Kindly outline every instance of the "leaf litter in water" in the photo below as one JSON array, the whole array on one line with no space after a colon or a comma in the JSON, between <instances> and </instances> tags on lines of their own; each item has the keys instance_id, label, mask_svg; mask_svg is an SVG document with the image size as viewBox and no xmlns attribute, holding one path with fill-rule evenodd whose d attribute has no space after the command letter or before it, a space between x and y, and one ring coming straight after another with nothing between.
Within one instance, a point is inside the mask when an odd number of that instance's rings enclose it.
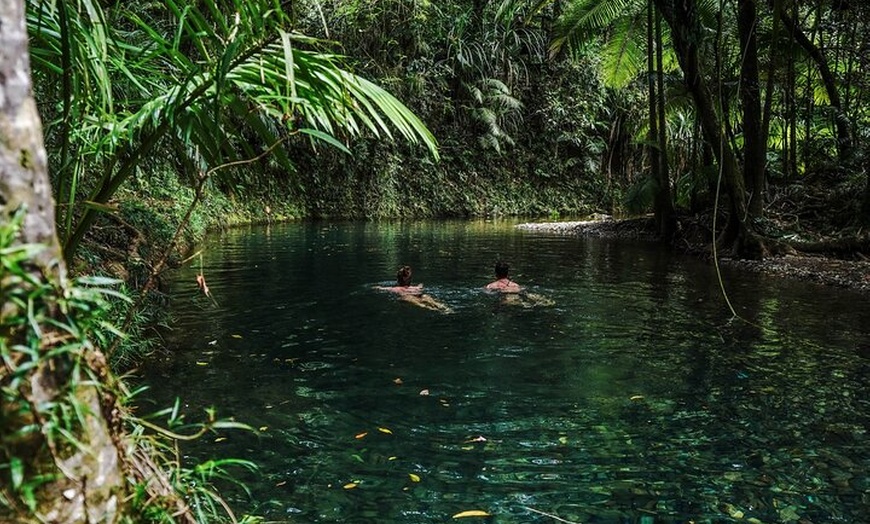
<instances>
[{"instance_id":1,"label":"leaf litter in water","mask_svg":"<svg viewBox=\"0 0 870 524\"><path fill-rule=\"evenodd\" d=\"M477 517L487 517L491 515L488 512L480 510L467 510L456 514L452 518L456 519L460 518Z\"/></svg>"}]
</instances>

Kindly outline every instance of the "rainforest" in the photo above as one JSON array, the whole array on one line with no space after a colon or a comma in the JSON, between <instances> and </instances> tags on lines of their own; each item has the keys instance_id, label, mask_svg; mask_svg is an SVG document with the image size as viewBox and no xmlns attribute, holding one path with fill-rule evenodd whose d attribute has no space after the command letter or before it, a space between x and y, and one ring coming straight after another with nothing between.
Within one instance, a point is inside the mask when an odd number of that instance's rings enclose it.
<instances>
[{"instance_id":1,"label":"rainforest","mask_svg":"<svg viewBox=\"0 0 870 524\"><path fill-rule=\"evenodd\" d=\"M449 518L512 522L857 522L868 502L867 388L870 269L870 92L870 4L855 0L175 0L136 2L105 0L10 0L0 7L0 518L9 522L442 522ZM500 271L496 262L511 265L511 294L483 289ZM397 294L396 271L406 266L426 287Z\"/></svg>"}]
</instances>

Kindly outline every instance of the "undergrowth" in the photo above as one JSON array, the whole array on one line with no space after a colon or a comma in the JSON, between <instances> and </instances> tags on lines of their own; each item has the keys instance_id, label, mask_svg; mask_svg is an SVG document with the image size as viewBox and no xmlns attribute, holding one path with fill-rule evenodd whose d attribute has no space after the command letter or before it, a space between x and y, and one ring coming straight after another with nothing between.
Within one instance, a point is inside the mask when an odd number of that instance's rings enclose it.
<instances>
[{"instance_id":1,"label":"undergrowth","mask_svg":"<svg viewBox=\"0 0 870 524\"><path fill-rule=\"evenodd\" d=\"M117 521L135 523L216 522L236 519L215 488L215 482L234 482L233 468L256 469L253 463L237 459L212 459L196 465L188 465L178 451L179 441L192 440L222 429L252 429L234 421L217 419L211 409L203 422L187 423L177 405L141 419L133 414L134 393L108 369L100 349L121 335L111 322L116 305L131 302L118 288L118 281L102 277L80 277L68 283L50 281L30 261L45 247L15 243L25 214L21 212L10 222L0 223L0 398L0 522L28 522L50 520L43 510L77 490L98 489L99 475L84 481L72 472L107 448L118 451L123 477L113 486L109 480L107 490L117 496ZM93 421L99 419L111 438L101 439Z\"/></svg>"}]
</instances>

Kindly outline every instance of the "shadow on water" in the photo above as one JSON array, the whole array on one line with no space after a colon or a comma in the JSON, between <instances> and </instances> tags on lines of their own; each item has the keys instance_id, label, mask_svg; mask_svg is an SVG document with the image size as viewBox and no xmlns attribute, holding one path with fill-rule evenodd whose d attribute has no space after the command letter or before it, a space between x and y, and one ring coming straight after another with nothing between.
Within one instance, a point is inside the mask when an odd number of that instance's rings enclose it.
<instances>
[{"instance_id":1,"label":"shadow on water","mask_svg":"<svg viewBox=\"0 0 870 524\"><path fill-rule=\"evenodd\" d=\"M201 267L217 303L198 297L194 277L200 266L179 270L172 279L174 329L166 334L167 356L145 372L149 398L162 407L180 397L190 418L210 406L262 430L259 435L234 433L187 448L190 457L232 456L256 461L261 472L247 479L253 498L236 494L231 502L240 510L254 508L269 520L305 522L442 522L462 510L483 509L500 522L553 522L553 517L582 523L779 522L861 522L868 508L868 358L858 350L867 345L870 311L863 296L808 285L730 273L724 275L738 313L751 323L731 320L711 267L650 245L519 232L505 222L309 223L236 230L208 238ZM413 307L373 287L389 284L401 264L411 264L427 292L455 310L448 316ZM482 291L498 258L510 261L514 279L554 304L524 308Z\"/></svg>"}]
</instances>

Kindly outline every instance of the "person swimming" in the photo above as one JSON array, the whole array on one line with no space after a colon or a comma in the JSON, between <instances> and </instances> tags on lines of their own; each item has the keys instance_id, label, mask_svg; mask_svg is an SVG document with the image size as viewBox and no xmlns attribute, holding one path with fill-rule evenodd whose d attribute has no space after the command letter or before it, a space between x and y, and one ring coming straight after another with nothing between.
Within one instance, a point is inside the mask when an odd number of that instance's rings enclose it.
<instances>
[{"instance_id":1,"label":"person swimming","mask_svg":"<svg viewBox=\"0 0 870 524\"><path fill-rule=\"evenodd\" d=\"M446 313L452 312L452 308L423 292L423 284L411 285L412 271L411 266L403 265L398 269L396 277L397 281L396 286L386 287L379 286L378 289L388 291L399 295L399 300L410 303L416 306L435 311Z\"/></svg>"},{"instance_id":2,"label":"person swimming","mask_svg":"<svg viewBox=\"0 0 870 524\"><path fill-rule=\"evenodd\" d=\"M510 279L509 273L510 267L505 261L497 261L495 264L494 269L496 280L486 285L485 289L492 291L497 291L503 293L519 293L524 289L520 285Z\"/></svg>"},{"instance_id":3,"label":"person swimming","mask_svg":"<svg viewBox=\"0 0 870 524\"><path fill-rule=\"evenodd\" d=\"M522 286L512 280L509 275L510 267L506 262L500 260L495 263L494 269L496 280L486 285L484 289L491 292L499 293L501 296L501 303L508 305L519 305L526 308L538 306L546 306L553 305L553 301L541 295L529 292Z\"/></svg>"}]
</instances>

